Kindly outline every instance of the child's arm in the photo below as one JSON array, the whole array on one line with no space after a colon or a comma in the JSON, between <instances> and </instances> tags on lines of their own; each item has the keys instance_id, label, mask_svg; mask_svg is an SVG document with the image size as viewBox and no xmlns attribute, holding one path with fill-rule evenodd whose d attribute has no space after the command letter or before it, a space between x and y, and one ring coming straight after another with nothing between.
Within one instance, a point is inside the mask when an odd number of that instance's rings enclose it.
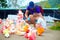
<instances>
[{"instance_id":1,"label":"child's arm","mask_svg":"<svg viewBox=\"0 0 60 40\"><path fill-rule=\"evenodd\" d=\"M40 27L40 19L37 19L35 26L36 28L39 27Z\"/></svg>"}]
</instances>

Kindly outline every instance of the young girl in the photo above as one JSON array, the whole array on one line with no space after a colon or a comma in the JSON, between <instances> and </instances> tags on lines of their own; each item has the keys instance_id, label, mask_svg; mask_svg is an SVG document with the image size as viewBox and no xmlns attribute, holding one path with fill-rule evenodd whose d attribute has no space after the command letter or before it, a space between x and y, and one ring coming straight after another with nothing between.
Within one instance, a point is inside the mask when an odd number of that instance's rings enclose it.
<instances>
[{"instance_id":1,"label":"young girl","mask_svg":"<svg viewBox=\"0 0 60 40\"><path fill-rule=\"evenodd\" d=\"M41 34L45 31L43 30L46 29L46 21L37 14L32 16L35 17L36 23L35 22L35 26L37 29L37 34L39 35L43 35Z\"/></svg>"}]
</instances>

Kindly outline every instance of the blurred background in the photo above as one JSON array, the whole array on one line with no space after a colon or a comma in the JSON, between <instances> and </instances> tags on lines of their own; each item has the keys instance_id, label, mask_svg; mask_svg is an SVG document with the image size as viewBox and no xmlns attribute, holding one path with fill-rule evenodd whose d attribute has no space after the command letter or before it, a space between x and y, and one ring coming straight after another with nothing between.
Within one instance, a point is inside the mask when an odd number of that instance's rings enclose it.
<instances>
[{"instance_id":1,"label":"blurred background","mask_svg":"<svg viewBox=\"0 0 60 40\"><path fill-rule=\"evenodd\" d=\"M47 23L47 29L41 37L40 36L37 36L37 40L60 40L60 36L59 35L60 35L60 31L59 31L60 30L60 0L0 0L0 18L3 20L3 22L5 22L5 20L7 17L8 19L15 20L19 9L20 10L21 9L24 14L28 5L28 4L30 1L33 1L36 5L40 5L43 9L44 10L44 13L42 15L44 16L44 18L46 20ZM11 37L7 39L7 38L4 37L5 36L0 34L0 40L17 40L18 39L18 40L25 40L26 39L20 36L17 36L17 35L11 35ZM2 25L0 24L0 29L1 29ZM57 29L58 31L56 31ZM52 29L52 30L49 29ZM54 20L56 20L54 21ZM52 31L52 30L54 30Z\"/></svg>"},{"instance_id":2,"label":"blurred background","mask_svg":"<svg viewBox=\"0 0 60 40\"><path fill-rule=\"evenodd\" d=\"M0 0L0 9L3 8L7 8L12 9L12 8L16 9L19 8L17 9L22 8L26 8L26 7L30 1L32 1L37 4L43 7L44 8L60 8L60 0Z\"/></svg>"},{"instance_id":3,"label":"blurred background","mask_svg":"<svg viewBox=\"0 0 60 40\"><path fill-rule=\"evenodd\" d=\"M20 9L24 12L22 13L25 13L26 7L27 7L29 2L32 1L37 5L39 5L43 8L44 12L43 14L44 18L48 21L47 19L50 18L48 19L52 21L54 19L60 19L60 0L0 0L0 18L5 19L9 16L7 15L16 15L17 14L19 9Z\"/></svg>"}]
</instances>

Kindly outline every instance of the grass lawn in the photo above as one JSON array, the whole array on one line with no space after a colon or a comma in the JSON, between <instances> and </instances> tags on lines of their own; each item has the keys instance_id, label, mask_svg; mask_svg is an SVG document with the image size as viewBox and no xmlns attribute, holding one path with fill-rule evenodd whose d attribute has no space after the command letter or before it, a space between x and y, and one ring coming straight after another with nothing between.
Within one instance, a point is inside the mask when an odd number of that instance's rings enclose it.
<instances>
[{"instance_id":1,"label":"grass lawn","mask_svg":"<svg viewBox=\"0 0 60 40\"><path fill-rule=\"evenodd\" d=\"M54 25L50 27L49 28L53 30L60 30L60 22L56 22L55 24L54 22Z\"/></svg>"}]
</instances>

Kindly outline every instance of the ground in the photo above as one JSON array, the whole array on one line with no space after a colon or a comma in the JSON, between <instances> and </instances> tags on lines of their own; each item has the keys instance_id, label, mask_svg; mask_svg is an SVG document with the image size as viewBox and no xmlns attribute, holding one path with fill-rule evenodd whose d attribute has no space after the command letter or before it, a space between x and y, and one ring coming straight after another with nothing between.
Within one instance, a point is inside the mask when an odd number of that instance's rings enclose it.
<instances>
[{"instance_id":1,"label":"ground","mask_svg":"<svg viewBox=\"0 0 60 40\"><path fill-rule=\"evenodd\" d=\"M52 30L51 30L47 28L47 29L43 34L42 36L38 36L37 35L36 40L60 40L60 31ZM12 35L11 34L9 38L5 38L4 35L0 34L0 40L26 40L28 39L24 38L24 36Z\"/></svg>"},{"instance_id":2,"label":"ground","mask_svg":"<svg viewBox=\"0 0 60 40\"><path fill-rule=\"evenodd\" d=\"M60 40L60 31L54 31L47 29L43 35L41 36L37 36L36 40ZM2 36L0 33L0 40L26 40L28 39L24 38L24 36L11 35L9 38L5 38L3 34Z\"/></svg>"}]
</instances>

